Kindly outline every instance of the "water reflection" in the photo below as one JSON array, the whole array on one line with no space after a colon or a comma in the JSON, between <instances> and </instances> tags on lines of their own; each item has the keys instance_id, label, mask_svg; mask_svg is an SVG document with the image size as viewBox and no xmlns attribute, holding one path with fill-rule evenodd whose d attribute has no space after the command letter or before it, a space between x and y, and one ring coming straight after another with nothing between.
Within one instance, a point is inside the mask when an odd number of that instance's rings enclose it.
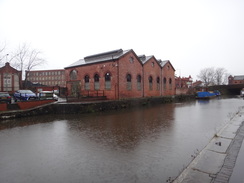
<instances>
[{"instance_id":1,"label":"water reflection","mask_svg":"<svg viewBox=\"0 0 244 183\"><path fill-rule=\"evenodd\" d=\"M69 119L69 125L71 130L78 131L77 133L81 134L85 133L85 136L98 144L102 144L108 147L115 149L120 148L129 150L135 148L141 140L145 140L150 139L151 141L159 136L162 131L170 131L174 117L173 114L174 107L175 106L171 105L166 108L159 108L154 107L139 109L128 110L117 113L111 112L113 113L100 114L96 115L82 116L82 118L73 119Z\"/></svg>"},{"instance_id":2,"label":"water reflection","mask_svg":"<svg viewBox=\"0 0 244 183\"><path fill-rule=\"evenodd\" d=\"M222 99L220 100L211 100L207 103L203 105L197 101L185 103L178 103L168 104L125 110L92 114L74 115L59 115L35 117L1 121L0 124L0 182L165 182L170 177L176 176L191 160L197 149L201 150L209 141L220 127L229 121L228 114L236 111L239 106L243 105L243 100L233 99Z\"/></svg>"},{"instance_id":3,"label":"water reflection","mask_svg":"<svg viewBox=\"0 0 244 183\"><path fill-rule=\"evenodd\" d=\"M202 100L200 99L196 101L200 104L208 104L209 102L209 100Z\"/></svg>"}]
</instances>

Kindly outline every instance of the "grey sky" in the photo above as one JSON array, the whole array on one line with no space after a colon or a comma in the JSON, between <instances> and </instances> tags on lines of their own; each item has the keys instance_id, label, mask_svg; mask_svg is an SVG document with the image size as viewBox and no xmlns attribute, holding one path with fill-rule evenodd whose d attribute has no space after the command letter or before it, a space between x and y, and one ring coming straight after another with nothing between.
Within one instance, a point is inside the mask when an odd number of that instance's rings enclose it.
<instances>
[{"instance_id":1,"label":"grey sky","mask_svg":"<svg viewBox=\"0 0 244 183\"><path fill-rule=\"evenodd\" d=\"M115 0L20 0L0 0L0 43L6 43L9 51L14 49L22 43L30 44L32 48L38 49L42 51L48 63L45 67L35 69L56 69L63 68L83 57L93 54L118 49L133 49L137 54L154 55L157 59L170 60L176 70L177 75L185 76L192 75L195 81L201 69L208 67L224 67L231 75L244 75L244 69L242 68L244 60L244 0L149 0L125 0L121 1Z\"/></svg>"}]
</instances>

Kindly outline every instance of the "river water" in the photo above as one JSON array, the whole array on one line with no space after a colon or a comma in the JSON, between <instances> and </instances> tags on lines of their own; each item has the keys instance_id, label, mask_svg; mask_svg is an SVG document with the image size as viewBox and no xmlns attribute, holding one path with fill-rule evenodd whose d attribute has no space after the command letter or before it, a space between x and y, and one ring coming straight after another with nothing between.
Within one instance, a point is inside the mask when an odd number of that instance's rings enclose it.
<instances>
[{"instance_id":1,"label":"river water","mask_svg":"<svg viewBox=\"0 0 244 183\"><path fill-rule=\"evenodd\" d=\"M31 117L19 119L0 121L0 182L23 183L41 183L45 182L52 183L70 183L91 182L95 183L112 182L120 183L149 182L153 183L166 182L176 177L190 162L199 151L204 148L215 134L225 125L244 103L244 100L239 98L230 98L226 99L215 99L208 101L195 101L183 103L173 103L143 107L118 111L78 115L55 115Z\"/></svg>"}]
</instances>

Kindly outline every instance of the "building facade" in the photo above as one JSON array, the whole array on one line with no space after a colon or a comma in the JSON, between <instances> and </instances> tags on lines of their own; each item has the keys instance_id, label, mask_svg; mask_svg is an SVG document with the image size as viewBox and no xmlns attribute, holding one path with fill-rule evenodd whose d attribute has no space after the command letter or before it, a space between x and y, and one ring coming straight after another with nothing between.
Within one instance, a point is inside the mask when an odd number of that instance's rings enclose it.
<instances>
[{"instance_id":1,"label":"building facade","mask_svg":"<svg viewBox=\"0 0 244 183\"><path fill-rule=\"evenodd\" d=\"M191 91L193 80L191 76L187 77L182 77L178 76L180 77L175 77L176 91L177 96L179 94L189 94Z\"/></svg>"},{"instance_id":2,"label":"building facade","mask_svg":"<svg viewBox=\"0 0 244 183\"><path fill-rule=\"evenodd\" d=\"M231 74L228 78L228 83L229 85L236 84L244 84L244 75L235 76L231 76Z\"/></svg>"},{"instance_id":3,"label":"building facade","mask_svg":"<svg viewBox=\"0 0 244 183\"><path fill-rule=\"evenodd\" d=\"M8 92L12 94L13 93L17 90L21 89L22 85L22 72L17 70L10 66L10 65L7 61L4 66L0 68L0 91L3 92Z\"/></svg>"},{"instance_id":4,"label":"building facade","mask_svg":"<svg viewBox=\"0 0 244 183\"><path fill-rule=\"evenodd\" d=\"M175 70L170 61L169 60L163 61L159 60L160 63L162 68L162 95L165 96L170 95L174 95L176 94L175 85Z\"/></svg>"},{"instance_id":5,"label":"building facade","mask_svg":"<svg viewBox=\"0 0 244 183\"><path fill-rule=\"evenodd\" d=\"M144 88L143 97L160 96L162 95L162 88L160 84L161 82L162 69L160 64L154 56L147 56L143 55L139 57L143 65L142 67L143 73Z\"/></svg>"},{"instance_id":6,"label":"building facade","mask_svg":"<svg viewBox=\"0 0 244 183\"><path fill-rule=\"evenodd\" d=\"M169 61L159 61L153 56L137 56L133 49L127 50L118 49L120 50L116 50L85 57L65 68L65 72L66 84L69 96L74 96L101 95L105 96L109 99L116 99L137 98L154 96L171 95L175 95L175 81L174 74L175 70Z\"/></svg>"},{"instance_id":7,"label":"building facade","mask_svg":"<svg viewBox=\"0 0 244 183\"><path fill-rule=\"evenodd\" d=\"M49 86L57 86L64 87L66 86L65 75L65 70L63 69L60 69L56 70L40 70L30 71L26 71L27 80L35 84L36 83L38 83L42 85Z\"/></svg>"}]
</instances>

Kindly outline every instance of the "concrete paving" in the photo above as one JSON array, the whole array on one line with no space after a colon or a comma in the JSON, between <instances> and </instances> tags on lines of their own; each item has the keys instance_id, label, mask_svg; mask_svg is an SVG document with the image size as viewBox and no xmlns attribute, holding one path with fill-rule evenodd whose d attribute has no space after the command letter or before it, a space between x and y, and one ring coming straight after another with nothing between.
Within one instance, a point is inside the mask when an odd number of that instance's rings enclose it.
<instances>
[{"instance_id":1,"label":"concrete paving","mask_svg":"<svg viewBox=\"0 0 244 183\"><path fill-rule=\"evenodd\" d=\"M233 170L233 172L229 181L229 183L244 183L244 176L243 172L244 168L244 141L242 141L242 145L237 157L235 166Z\"/></svg>"},{"instance_id":2,"label":"concrete paving","mask_svg":"<svg viewBox=\"0 0 244 183\"><path fill-rule=\"evenodd\" d=\"M224 127L220 130L210 142L197 156L188 166L174 181L174 183L197 183L195 182L202 183L228 183L230 179L236 164L237 157L240 156L244 158L244 151L240 151L244 137L244 106Z\"/></svg>"}]
</instances>

